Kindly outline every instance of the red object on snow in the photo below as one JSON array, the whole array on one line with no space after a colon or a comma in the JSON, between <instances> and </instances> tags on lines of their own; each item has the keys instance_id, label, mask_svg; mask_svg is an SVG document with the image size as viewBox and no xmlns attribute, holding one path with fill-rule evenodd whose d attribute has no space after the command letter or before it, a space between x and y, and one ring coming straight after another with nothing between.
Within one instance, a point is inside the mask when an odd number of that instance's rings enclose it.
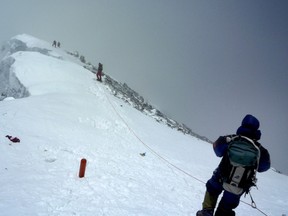
<instances>
[{"instance_id":1,"label":"red object on snow","mask_svg":"<svg viewBox=\"0 0 288 216\"><path fill-rule=\"evenodd\" d=\"M79 174L79 178L83 178L85 175L85 173L87 161L84 157L81 161L80 165Z\"/></svg>"},{"instance_id":2,"label":"red object on snow","mask_svg":"<svg viewBox=\"0 0 288 216\"><path fill-rule=\"evenodd\" d=\"M21 142L19 141L21 140L17 137L14 137L7 135L5 136L11 141L15 143Z\"/></svg>"}]
</instances>

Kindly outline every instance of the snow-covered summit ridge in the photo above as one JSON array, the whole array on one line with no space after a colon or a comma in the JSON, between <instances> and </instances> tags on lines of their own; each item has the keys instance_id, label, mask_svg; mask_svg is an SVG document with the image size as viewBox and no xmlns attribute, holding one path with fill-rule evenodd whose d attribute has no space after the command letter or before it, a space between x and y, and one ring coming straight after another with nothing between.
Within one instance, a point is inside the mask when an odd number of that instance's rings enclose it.
<instances>
[{"instance_id":1,"label":"snow-covered summit ridge","mask_svg":"<svg viewBox=\"0 0 288 216\"><path fill-rule=\"evenodd\" d=\"M90 63L83 62L79 59L79 55L69 52L64 51L61 49L52 47L52 44L29 35L25 34L21 34L14 37L2 46L2 53L3 59L0 64L0 75L1 79L0 96L0 101L7 97L12 97L17 98L26 97L32 94L38 95L40 94L63 91L69 92L80 91L69 83L64 84L67 76L74 77L73 85L78 82L78 87L82 88L93 80L91 74L87 76L87 80L83 80L79 77L88 70L95 74L96 67ZM184 124L178 122L168 117L150 104L141 96L127 85L118 82L106 74L104 78L104 83L116 97L121 99L146 115L149 115L157 121L177 130L196 137L207 142L211 142L209 139L194 132ZM29 79L24 78L31 76L37 77L36 82ZM47 73L43 73L43 70L51 70ZM50 62L45 66L43 62ZM45 60L49 57L49 61ZM14 61L17 57L17 62ZM60 70L55 70L56 67ZM71 87L67 89L70 84ZM35 73L35 71L40 73Z\"/></svg>"},{"instance_id":2,"label":"snow-covered summit ridge","mask_svg":"<svg viewBox=\"0 0 288 216\"><path fill-rule=\"evenodd\" d=\"M13 37L4 44L2 46L1 51L2 51L1 55L1 59L19 51L32 51L41 53L46 55L50 55L52 56L57 53L52 51L52 49L51 45L47 42L41 40L32 36L26 34L23 34Z\"/></svg>"},{"instance_id":3,"label":"snow-covered summit ridge","mask_svg":"<svg viewBox=\"0 0 288 216\"><path fill-rule=\"evenodd\" d=\"M35 94L41 94L64 91L67 92L71 91L73 92L79 90L73 86L76 82L79 88L88 85L91 80L92 76L90 73L79 64L79 60L69 55L61 49L53 48L49 43L28 35L23 34L14 37L3 45L1 51L2 59L0 63L0 95L1 93L0 100L2 100L6 97L20 98ZM86 80L83 80L83 77L81 73L87 73ZM34 77L34 79L29 79L30 75ZM72 86L68 90L67 86ZM68 75L71 78L67 79Z\"/></svg>"}]
</instances>

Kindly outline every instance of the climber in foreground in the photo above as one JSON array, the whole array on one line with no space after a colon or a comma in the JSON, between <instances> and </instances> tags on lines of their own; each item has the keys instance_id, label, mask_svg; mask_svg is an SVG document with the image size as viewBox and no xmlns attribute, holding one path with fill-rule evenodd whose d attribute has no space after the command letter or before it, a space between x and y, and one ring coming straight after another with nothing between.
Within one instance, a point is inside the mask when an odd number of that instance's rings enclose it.
<instances>
[{"instance_id":1,"label":"climber in foreground","mask_svg":"<svg viewBox=\"0 0 288 216\"><path fill-rule=\"evenodd\" d=\"M263 172L268 170L271 164L269 152L259 143L261 132L259 129L260 124L257 118L249 114L244 117L241 125L237 130L236 135L221 136L214 142L213 147L215 153L218 157L222 157L221 162L213 173L212 177L206 182L206 191L203 203L202 204L202 210L197 212L196 216L213 216L215 208L216 210L214 216L234 216L236 215L234 210L239 204L241 196L245 193L248 193L251 187L256 185L256 172ZM224 191L223 195L216 209L217 200L222 191Z\"/></svg>"}]
</instances>

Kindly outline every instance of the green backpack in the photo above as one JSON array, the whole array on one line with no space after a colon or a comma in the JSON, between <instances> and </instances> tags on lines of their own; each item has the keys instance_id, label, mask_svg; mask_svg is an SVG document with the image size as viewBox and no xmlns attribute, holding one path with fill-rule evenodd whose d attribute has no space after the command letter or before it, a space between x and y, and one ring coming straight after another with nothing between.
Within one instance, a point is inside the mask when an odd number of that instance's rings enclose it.
<instances>
[{"instance_id":1,"label":"green backpack","mask_svg":"<svg viewBox=\"0 0 288 216\"><path fill-rule=\"evenodd\" d=\"M222 166L223 176L223 188L228 191L235 194L241 194L244 192L248 192L251 186L256 186L256 172L258 168L260 156L260 151L258 147L253 140L244 136L235 136L228 139L228 148L226 154L223 158Z\"/></svg>"}]
</instances>

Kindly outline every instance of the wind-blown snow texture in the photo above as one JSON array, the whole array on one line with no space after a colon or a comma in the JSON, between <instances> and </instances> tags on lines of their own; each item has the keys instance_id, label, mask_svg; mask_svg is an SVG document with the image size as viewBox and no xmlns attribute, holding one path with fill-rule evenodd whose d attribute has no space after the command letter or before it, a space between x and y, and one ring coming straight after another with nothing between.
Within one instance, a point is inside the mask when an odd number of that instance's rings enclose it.
<instances>
[{"instance_id":1,"label":"wind-blown snow texture","mask_svg":"<svg viewBox=\"0 0 288 216\"><path fill-rule=\"evenodd\" d=\"M0 102L0 171L0 216L15 216L69 216L74 215L83 216L98 215L125 216L129 215L174 216L193 215L200 208L205 190L204 182L209 178L220 159L214 155L211 144L167 126L140 112L114 96L109 87L96 81L95 74L84 68L82 62L60 49L52 48L51 44L27 35L20 35L15 37L2 47L0 67L0 91L3 101ZM271 170L258 176L258 190L253 189L252 193L258 208L266 214L272 216L288 214L288 192L287 177ZM251 203L249 197L243 198L236 215L263 215L260 211L252 208L243 202ZM82 158L87 158L86 178L78 178L79 163ZM5 136L7 135L17 136L21 139L21 143L11 143ZM139 155L146 151L145 157Z\"/></svg>"}]
</instances>

